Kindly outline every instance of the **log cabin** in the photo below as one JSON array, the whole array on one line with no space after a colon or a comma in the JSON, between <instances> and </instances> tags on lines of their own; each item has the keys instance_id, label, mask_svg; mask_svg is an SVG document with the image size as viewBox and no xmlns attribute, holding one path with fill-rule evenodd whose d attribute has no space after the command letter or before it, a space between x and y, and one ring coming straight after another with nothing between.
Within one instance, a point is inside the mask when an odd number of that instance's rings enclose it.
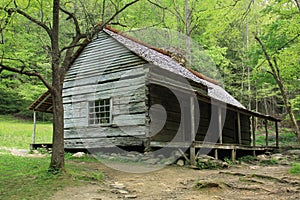
<instances>
[{"instance_id":1,"label":"log cabin","mask_svg":"<svg viewBox=\"0 0 300 200\"><path fill-rule=\"evenodd\" d=\"M110 27L106 27L80 52L65 76L63 91L64 117L64 133L65 149L90 149L116 146L121 147L142 147L146 150L157 147L186 147L191 149L191 157L195 156L195 150L203 148L231 149L234 155L236 149L255 148L255 141L254 118L256 117L275 122L277 138L278 134L277 125L278 119L248 110L215 81L193 70L186 67L174 59L169 52L143 43ZM31 111L52 112L52 100L49 91L40 96L30 107Z\"/></svg>"}]
</instances>

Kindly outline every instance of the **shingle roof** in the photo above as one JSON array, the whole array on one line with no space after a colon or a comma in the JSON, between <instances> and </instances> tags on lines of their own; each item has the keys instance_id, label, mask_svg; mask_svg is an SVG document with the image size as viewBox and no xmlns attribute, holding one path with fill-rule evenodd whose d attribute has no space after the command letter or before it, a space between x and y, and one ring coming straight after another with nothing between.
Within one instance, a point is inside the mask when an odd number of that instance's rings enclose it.
<instances>
[{"instance_id":1,"label":"shingle roof","mask_svg":"<svg viewBox=\"0 0 300 200\"><path fill-rule=\"evenodd\" d=\"M170 57L164 54L163 50L159 50L155 48L151 48L151 47L135 40L111 29L104 29L104 31L136 54L140 56L147 61L153 64L169 71L177 74L187 78L193 81L208 87L208 96L212 98L240 108L246 108L220 86L202 78L188 69L181 65Z\"/></svg>"}]
</instances>

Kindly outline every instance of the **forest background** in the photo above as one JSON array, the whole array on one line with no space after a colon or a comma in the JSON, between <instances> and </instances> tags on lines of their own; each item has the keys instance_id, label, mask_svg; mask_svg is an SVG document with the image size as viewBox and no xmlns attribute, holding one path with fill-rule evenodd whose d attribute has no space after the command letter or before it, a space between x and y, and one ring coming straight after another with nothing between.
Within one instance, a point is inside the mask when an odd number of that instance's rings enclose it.
<instances>
[{"instance_id":1,"label":"forest background","mask_svg":"<svg viewBox=\"0 0 300 200\"><path fill-rule=\"evenodd\" d=\"M193 42L198 44L212 60L223 81L223 87L244 105L251 110L278 117L284 119L284 125L288 126L290 121L282 95L261 47L255 36L261 40L272 59L276 57L277 72L280 76L296 120L300 120L300 8L298 0L177 0L141 0L118 15L110 24L115 28L133 35L137 30L164 29L173 30L191 38ZM0 52L6 52L0 57L21 58L23 62L33 66L49 81L51 81L51 65L49 53L49 45L44 32L38 27L17 15L13 13L14 17L8 18L9 12L0 12ZM3 70L0 74L0 114L11 114L24 118L30 118L33 114L27 108L37 97L47 90L43 84L36 78L32 78ZM101 21L105 21L117 10L130 1L126 0L93 0L89 1L79 0L72 1L62 1L63 6L76 15L81 26L88 29ZM28 13L33 13L46 21L51 16L52 0L3 0L0 6L7 5L11 2L16 4ZM73 38L69 31L74 28L69 25L69 17L62 12L63 21L60 26L61 34L67 36L61 38ZM218 78L208 70L206 66L192 62L191 67L204 74L213 78ZM51 116L39 113L39 118L45 120L51 120ZM59 41L64 44L69 41ZM7 28L6 24L11 24Z\"/></svg>"}]
</instances>

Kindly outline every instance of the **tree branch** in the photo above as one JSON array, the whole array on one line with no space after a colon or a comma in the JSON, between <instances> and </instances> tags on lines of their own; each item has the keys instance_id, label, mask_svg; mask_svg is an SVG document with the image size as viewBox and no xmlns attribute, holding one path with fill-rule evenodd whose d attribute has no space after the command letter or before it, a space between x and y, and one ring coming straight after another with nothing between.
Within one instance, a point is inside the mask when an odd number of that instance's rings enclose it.
<instances>
[{"instance_id":1,"label":"tree branch","mask_svg":"<svg viewBox=\"0 0 300 200\"><path fill-rule=\"evenodd\" d=\"M254 0L250 0L250 2L247 7L246 11L242 14L243 18L242 16L242 20L244 20L250 12L251 10L251 5L254 4Z\"/></svg>"},{"instance_id":2,"label":"tree branch","mask_svg":"<svg viewBox=\"0 0 300 200\"><path fill-rule=\"evenodd\" d=\"M70 16L68 17L71 18L72 18L75 26L76 33L77 35L81 35L81 32L78 20L77 19L74 14L66 10L61 7L60 6L60 10L64 13Z\"/></svg>"},{"instance_id":3,"label":"tree branch","mask_svg":"<svg viewBox=\"0 0 300 200\"><path fill-rule=\"evenodd\" d=\"M276 54L279 52L277 51L279 51L288 45L295 40L300 36L300 33L297 34L297 35L288 41L284 44L278 48L277 48L275 52L270 55L270 57L272 57ZM266 60L266 59L260 63L257 67L258 68L263 65Z\"/></svg>"},{"instance_id":4,"label":"tree branch","mask_svg":"<svg viewBox=\"0 0 300 200\"><path fill-rule=\"evenodd\" d=\"M0 64L0 73L5 70L8 71L20 74L21 75L25 75L31 77L35 77L39 78L48 89L50 90L54 89L52 87L44 77L36 71L24 71L24 70L26 66L22 66L22 69L21 70L16 68L11 67L4 65L1 63Z\"/></svg>"},{"instance_id":5,"label":"tree branch","mask_svg":"<svg viewBox=\"0 0 300 200\"><path fill-rule=\"evenodd\" d=\"M107 22L102 23L102 25L97 29L101 30L108 24L118 15L122 12L127 8L132 5L140 1L141 0L135 0L131 2L122 7L121 9L116 11L115 14L110 17L111 18L106 21Z\"/></svg>"},{"instance_id":6,"label":"tree branch","mask_svg":"<svg viewBox=\"0 0 300 200\"><path fill-rule=\"evenodd\" d=\"M148 0L149 3L154 5L159 8L165 10L168 8L166 7L164 7L160 5L159 4L154 2L150 0Z\"/></svg>"},{"instance_id":7,"label":"tree branch","mask_svg":"<svg viewBox=\"0 0 300 200\"><path fill-rule=\"evenodd\" d=\"M298 0L294 0L296 4L299 11L299 15L300 13L300 4Z\"/></svg>"},{"instance_id":8,"label":"tree branch","mask_svg":"<svg viewBox=\"0 0 300 200\"><path fill-rule=\"evenodd\" d=\"M10 15L15 12L16 13L17 13L23 16L29 20L30 21L43 28L47 33L50 37L51 39L52 37L51 29L44 23L43 22L36 19L31 16L25 12L17 8L10 8L8 9L4 8L5 11Z\"/></svg>"},{"instance_id":9,"label":"tree branch","mask_svg":"<svg viewBox=\"0 0 300 200\"><path fill-rule=\"evenodd\" d=\"M81 44L77 44L65 47L60 50L60 54L61 53L66 50L78 47L83 45L83 43L79 43ZM72 41L72 43L73 43L73 42ZM75 42L74 41L74 43L75 43Z\"/></svg>"},{"instance_id":10,"label":"tree branch","mask_svg":"<svg viewBox=\"0 0 300 200\"><path fill-rule=\"evenodd\" d=\"M269 66L271 67L272 71L274 71L273 68L274 70L273 63L271 61L271 59L269 55L266 50L265 46L264 45L260 39L256 34L255 37L255 38L260 45L263 52L267 61L268 61ZM274 74L275 76L275 73Z\"/></svg>"}]
</instances>

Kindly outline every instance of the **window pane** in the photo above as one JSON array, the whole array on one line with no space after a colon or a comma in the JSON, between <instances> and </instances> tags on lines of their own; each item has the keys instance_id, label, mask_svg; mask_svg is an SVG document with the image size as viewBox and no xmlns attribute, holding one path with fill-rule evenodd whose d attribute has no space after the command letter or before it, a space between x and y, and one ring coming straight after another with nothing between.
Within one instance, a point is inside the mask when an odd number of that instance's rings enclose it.
<instances>
[{"instance_id":1,"label":"window pane","mask_svg":"<svg viewBox=\"0 0 300 200\"><path fill-rule=\"evenodd\" d=\"M110 123L110 111L111 113L110 99L105 99L101 100L97 100L92 102L89 102L89 124L106 124Z\"/></svg>"}]
</instances>

